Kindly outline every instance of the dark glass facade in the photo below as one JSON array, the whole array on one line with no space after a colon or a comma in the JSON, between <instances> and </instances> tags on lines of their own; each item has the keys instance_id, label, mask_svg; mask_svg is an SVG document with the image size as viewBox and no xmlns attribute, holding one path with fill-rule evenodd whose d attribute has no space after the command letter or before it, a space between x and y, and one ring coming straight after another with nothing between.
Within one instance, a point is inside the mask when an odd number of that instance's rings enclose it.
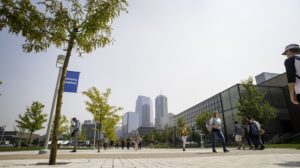
<instances>
[{"instance_id":1,"label":"dark glass facade","mask_svg":"<svg viewBox=\"0 0 300 168\"><path fill-rule=\"evenodd\" d=\"M187 122L189 126L194 127L196 117L203 112L211 112L218 111L222 114L223 128L224 133L228 141L232 141L233 129L234 121L238 119L238 112L237 105L239 101L241 95L245 90L239 83L233 86L200 103L184 111L173 117L175 125L178 118L183 117ZM288 94L286 88L287 87L271 85L273 86L256 85L257 89L265 94L265 99L273 106L278 109L278 116L272 121L267 121L264 127L266 130L266 136L267 138L275 134L285 132L290 132L295 129L292 120L291 114L291 110L289 107Z\"/></svg>"}]
</instances>

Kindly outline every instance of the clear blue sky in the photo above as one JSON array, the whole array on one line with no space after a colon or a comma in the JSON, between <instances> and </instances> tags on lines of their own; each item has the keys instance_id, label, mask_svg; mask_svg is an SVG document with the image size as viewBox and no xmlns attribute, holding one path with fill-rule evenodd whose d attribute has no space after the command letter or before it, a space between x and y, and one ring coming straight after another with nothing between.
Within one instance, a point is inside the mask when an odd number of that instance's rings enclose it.
<instances>
[{"instance_id":1,"label":"clear blue sky","mask_svg":"<svg viewBox=\"0 0 300 168\"><path fill-rule=\"evenodd\" d=\"M285 46L290 43L299 43L300 14L299 9L300 1L296 0L225 0L129 0L128 14L124 13L114 21L112 35L115 40L114 44L104 48L100 48L82 58L75 55L72 56L68 69L81 72L77 94L64 93L62 113L69 118L76 116L82 121L93 117L85 110L84 102L86 98L80 93L93 86L103 91L107 88L112 88L110 103L124 108L120 115L127 111L134 111L136 99L138 95L150 96L153 101L160 92L168 97L169 112L178 113L249 77L264 72L284 73L283 62L286 57L280 56ZM26 54L22 52L21 44L25 41L22 37L9 34L6 29L0 32L0 80L4 82L0 87L0 125L8 125L8 130L12 130L19 113L24 114L26 106L30 106L33 101L39 101L46 105L45 112L49 114L58 71L55 65L57 55L65 53L61 50L50 48L46 52Z\"/></svg>"}]
</instances>

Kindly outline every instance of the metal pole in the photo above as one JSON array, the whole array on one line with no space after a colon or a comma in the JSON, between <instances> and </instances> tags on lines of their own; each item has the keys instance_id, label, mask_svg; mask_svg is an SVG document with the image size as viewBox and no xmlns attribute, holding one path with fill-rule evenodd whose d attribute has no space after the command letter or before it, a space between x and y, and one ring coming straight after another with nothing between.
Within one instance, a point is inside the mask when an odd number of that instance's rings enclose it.
<instances>
[{"instance_id":1,"label":"metal pole","mask_svg":"<svg viewBox=\"0 0 300 168\"><path fill-rule=\"evenodd\" d=\"M96 147L96 128L97 124L98 123L94 122L95 123L94 132L94 143L93 141L94 145L94 150Z\"/></svg>"},{"instance_id":2,"label":"metal pole","mask_svg":"<svg viewBox=\"0 0 300 168\"><path fill-rule=\"evenodd\" d=\"M204 147L203 134L201 130L200 132L201 144L201 148L205 148Z\"/></svg>"},{"instance_id":3,"label":"metal pole","mask_svg":"<svg viewBox=\"0 0 300 168\"><path fill-rule=\"evenodd\" d=\"M41 149L39 152L39 154L45 154L47 153L48 145L49 140L52 126L53 122L53 116L55 111L57 100L59 84L59 81L61 77L62 73L62 67L59 67L59 72L57 80L56 87L54 93L52 104L51 111L49 118L47 130L46 136L45 138L44 149Z\"/></svg>"}]
</instances>

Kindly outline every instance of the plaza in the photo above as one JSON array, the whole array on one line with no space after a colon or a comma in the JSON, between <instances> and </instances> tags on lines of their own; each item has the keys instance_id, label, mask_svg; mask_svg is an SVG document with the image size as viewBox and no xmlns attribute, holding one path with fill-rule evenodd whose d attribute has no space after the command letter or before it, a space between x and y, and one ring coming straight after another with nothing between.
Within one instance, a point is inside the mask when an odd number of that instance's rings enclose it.
<instances>
[{"instance_id":1,"label":"plaza","mask_svg":"<svg viewBox=\"0 0 300 168\"><path fill-rule=\"evenodd\" d=\"M76 153L71 153L67 150L58 150L57 165L53 166L48 166L48 161L49 155L37 155L38 151L15 152L0 152L0 167L9 167L13 168L17 167L32 167L36 168L41 167L41 168L48 167L70 167L74 168L85 167L112 168L142 168L163 167L182 168L180 167L197 168L232 168L237 167L241 168L245 167L250 168L256 168L261 167L268 168L300 167L300 150L290 149L267 149L262 151L260 150L237 150L234 148L230 148L230 153L223 153L220 148L217 149L218 153L212 153L210 148L203 149L197 148L188 148L186 152L184 152L180 149L153 149L145 148L140 151L115 149L111 149L106 151L102 150L98 154L97 150L80 150Z\"/></svg>"}]
</instances>

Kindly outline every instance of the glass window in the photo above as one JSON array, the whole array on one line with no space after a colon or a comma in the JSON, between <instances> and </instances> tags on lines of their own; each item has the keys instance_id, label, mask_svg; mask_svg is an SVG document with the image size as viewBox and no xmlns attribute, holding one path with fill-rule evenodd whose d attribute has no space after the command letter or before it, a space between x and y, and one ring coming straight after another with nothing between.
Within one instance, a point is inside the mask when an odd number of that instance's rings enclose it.
<instances>
[{"instance_id":1,"label":"glass window","mask_svg":"<svg viewBox=\"0 0 300 168\"><path fill-rule=\"evenodd\" d=\"M270 94L271 100L271 104L277 107L287 107L286 101L285 98L284 92L282 88L270 88Z\"/></svg>"},{"instance_id":2,"label":"glass window","mask_svg":"<svg viewBox=\"0 0 300 168\"><path fill-rule=\"evenodd\" d=\"M229 95L229 91L227 90L221 93L222 100L224 111L225 111L231 108L231 104Z\"/></svg>"},{"instance_id":3,"label":"glass window","mask_svg":"<svg viewBox=\"0 0 300 168\"><path fill-rule=\"evenodd\" d=\"M230 108L235 108L238 103L239 99L239 95L238 88L239 87L235 86L231 88L230 87L229 93L230 91L230 95L232 107Z\"/></svg>"}]
</instances>

